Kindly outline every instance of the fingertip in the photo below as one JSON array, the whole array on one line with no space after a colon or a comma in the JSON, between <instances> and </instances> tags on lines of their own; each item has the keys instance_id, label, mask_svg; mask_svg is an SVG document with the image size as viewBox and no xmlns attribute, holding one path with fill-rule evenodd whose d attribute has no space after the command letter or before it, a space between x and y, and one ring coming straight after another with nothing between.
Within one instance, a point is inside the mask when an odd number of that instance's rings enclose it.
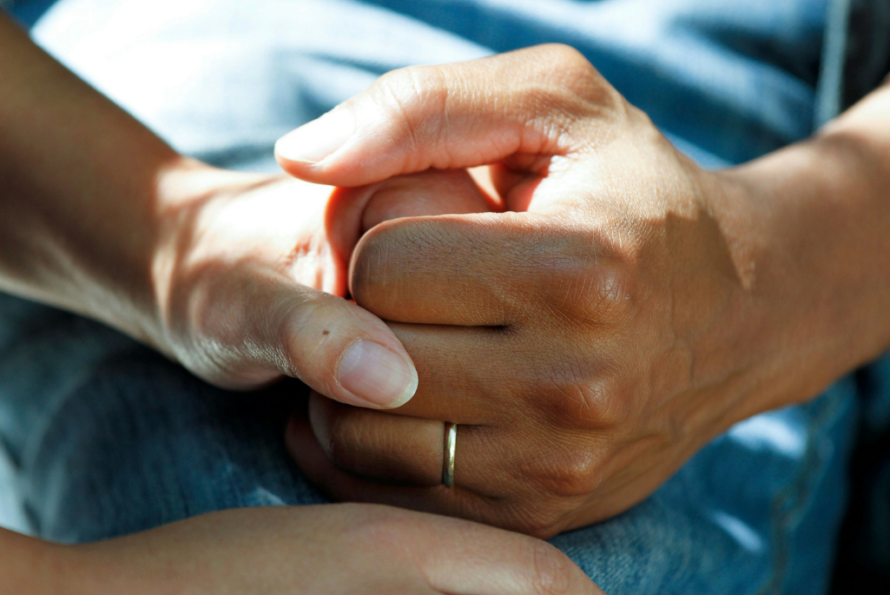
<instances>
[{"instance_id":1,"label":"fingertip","mask_svg":"<svg viewBox=\"0 0 890 595\"><path fill-rule=\"evenodd\" d=\"M327 397L348 405L376 409L387 409L397 407L410 400L417 388L418 376L412 361L397 338L381 319L352 302L318 291L303 288L303 300L295 307L291 305L281 308L284 318L281 325L264 325L273 328L284 326L286 330L267 333L269 343L283 346L283 372L298 378Z\"/></svg>"},{"instance_id":2,"label":"fingertip","mask_svg":"<svg viewBox=\"0 0 890 595\"><path fill-rule=\"evenodd\" d=\"M320 170L321 164L291 159L281 154L276 143L275 154L275 159L284 172L293 177L313 184L334 185L338 185L329 181L327 176Z\"/></svg>"},{"instance_id":3,"label":"fingertip","mask_svg":"<svg viewBox=\"0 0 890 595\"><path fill-rule=\"evenodd\" d=\"M341 386L374 408L390 409L402 406L414 396L418 386L419 378L415 367L407 354L400 354L377 342L363 338L351 345L344 354L338 367L338 379Z\"/></svg>"},{"instance_id":4,"label":"fingertip","mask_svg":"<svg viewBox=\"0 0 890 595\"><path fill-rule=\"evenodd\" d=\"M277 143L274 153L276 161L285 172L294 177L302 179L311 167L311 164L303 163L288 159L279 153Z\"/></svg>"},{"instance_id":5,"label":"fingertip","mask_svg":"<svg viewBox=\"0 0 890 595\"><path fill-rule=\"evenodd\" d=\"M276 143L275 148L276 156L288 162L310 166L319 163L332 155L345 145L355 133L356 127L356 119L352 110L342 105L316 119L307 123L281 137Z\"/></svg>"},{"instance_id":6,"label":"fingertip","mask_svg":"<svg viewBox=\"0 0 890 595\"><path fill-rule=\"evenodd\" d=\"M382 181L400 173L385 165L379 165L370 158L363 156L361 147L356 148L350 147L336 153L337 154L318 162L302 161L288 154L282 154L276 143L275 157L278 164L289 175L310 183L349 188L363 186Z\"/></svg>"}]
</instances>

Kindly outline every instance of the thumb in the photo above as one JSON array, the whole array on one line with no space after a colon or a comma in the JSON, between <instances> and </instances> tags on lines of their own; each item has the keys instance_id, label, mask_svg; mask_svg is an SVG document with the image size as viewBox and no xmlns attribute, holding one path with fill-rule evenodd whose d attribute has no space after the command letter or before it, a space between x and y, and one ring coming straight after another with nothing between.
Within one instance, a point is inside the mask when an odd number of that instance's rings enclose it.
<instances>
[{"instance_id":1,"label":"thumb","mask_svg":"<svg viewBox=\"0 0 890 595\"><path fill-rule=\"evenodd\" d=\"M266 333L265 342L277 348L283 358L283 372L298 378L321 394L345 404L376 409L398 407L410 400L418 387L418 375L411 359L393 333L380 319L350 301L303 286L291 288L290 296L272 315L272 324L259 324L258 331Z\"/></svg>"},{"instance_id":2,"label":"thumb","mask_svg":"<svg viewBox=\"0 0 890 595\"><path fill-rule=\"evenodd\" d=\"M565 46L547 45L453 65L413 67L388 73L365 91L324 116L282 137L275 146L278 163L290 174L311 182L342 186L361 186L399 175L434 169L459 169L495 163L516 157L516 167L538 173L547 169L550 160L539 158L568 154L591 140L588 123L612 114L620 114L624 101L579 52Z\"/></svg>"},{"instance_id":3,"label":"thumb","mask_svg":"<svg viewBox=\"0 0 890 595\"><path fill-rule=\"evenodd\" d=\"M253 388L285 375L299 379L323 395L349 405L379 409L398 407L411 399L418 385L418 376L412 361L399 341L383 321L350 301L300 284L286 275L270 270L263 272L252 266L247 274L207 275L216 280L212 285L193 289L190 293L189 315L194 321L186 347L177 354L185 365L214 384L237 389Z\"/></svg>"}]
</instances>

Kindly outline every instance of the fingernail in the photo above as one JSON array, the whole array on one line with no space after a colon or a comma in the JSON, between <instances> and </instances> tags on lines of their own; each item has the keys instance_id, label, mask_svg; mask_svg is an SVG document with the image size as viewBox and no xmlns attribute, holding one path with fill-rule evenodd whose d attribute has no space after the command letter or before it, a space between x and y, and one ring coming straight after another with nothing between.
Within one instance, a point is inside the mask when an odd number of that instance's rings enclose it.
<instances>
[{"instance_id":1,"label":"fingernail","mask_svg":"<svg viewBox=\"0 0 890 595\"><path fill-rule=\"evenodd\" d=\"M345 144L352 135L355 129L355 119L351 110L347 108L339 107L315 120L304 125L280 138L276 143L275 151L278 156L288 160L313 164L321 161L332 154Z\"/></svg>"},{"instance_id":2,"label":"fingernail","mask_svg":"<svg viewBox=\"0 0 890 595\"><path fill-rule=\"evenodd\" d=\"M390 408L402 405L413 397L418 385L418 377L414 367L397 354L378 343L366 340L361 340L350 348L340 362L339 377L342 386L357 396L376 406Z\"/></svg>"}]
</instances>

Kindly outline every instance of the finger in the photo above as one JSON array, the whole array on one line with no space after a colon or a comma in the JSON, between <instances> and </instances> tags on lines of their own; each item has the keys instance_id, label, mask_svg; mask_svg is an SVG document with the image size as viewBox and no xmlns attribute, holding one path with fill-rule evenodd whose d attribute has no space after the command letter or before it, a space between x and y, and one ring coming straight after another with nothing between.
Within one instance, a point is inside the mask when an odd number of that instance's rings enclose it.
<instances>
[{"instance_id":1,"label":"finger","mask_svg":"<svg viewBox=\"0 0 890 595\"><path fill-rule=\"evenodd\" d=\"M311 297L283 306L280 311L281 328L287 329L285 344L288 366L294 370L297 377L314 389L338 401L361 407L384 408L397 407L406 403L415 393L418 382L417 372L410 357L388 327L378 318L349 301L320 292L311 291ZM280 336L273 330L271 340Z\"/></svg>"},{"instance_id":2,"label":"finger","mask_svg":"<svg viewBox=\"0 0 890 595\"><path fill-rule=\"evenodd\" d=\"M623 288L612 277L609 255L590 231L566 229L561 220L530 213L492 213L486 214L416 218L391 221L375 227L362 238L355 250L350 268L350 291L358 304L387 321L466 326L508 326L566 310L566 304L585 305L608 299L614 301ZM596 251L602 266L590 267L592 251Z\"/></svg>"},{"instance_id":3,"label":"finger","mask_svg":"<svg viewBox=\"0 0 890 595\"><path fill-rule=\"evenodd\" d=\"M567 155L583 136L589 143L591 134L580 135L577 131L589 128L587 121L620 113L623 100L578 52L565 46L551 45L517 51L469 62L440 66L413 67L389 73L361 94L331 112L280 139L275 150L280 165L292 175L313 182L342 186L364 185L399 175L431 169L457 169L490 164L518 155L522 167L539 171L546 169L550 161L531 156Z\"/></svg>"},{"instance_id":4,"label":"finger","mask_svg":"<svg viewBox=\"0 0 890 595\"><path fill-rule=\"evenodd\" d=\"M496 524L492 519L501 519L497 498L488 497L465 488L456 483L453 488L447 488L440 482L433 486L424 487L414 486L398 486L376 483L355 477L337 468L330 460L314 434L308 418L299 413L290 420L285 436L288 451L311 482L329 496L339 501L374 502L425 512L441 513L460 516L464 518Z\"/></svg>"},{"instance_id":5,"label":"finger","mask_svg":"<svg viewBox=\"0 0 890 595\"><path fill-rule=\"evenodd\" d=\"M516 406L518 400L529 388L528 367L522 360L529 355L512 344L511 336L497 329L482 327L463 327L391 324L390 328L411 355L420 379L415 395L408 403L389 411L399 415L441 421L445 420L464 425L489 425L504 417L504 411Z\"/></svg>"},{"instance_id":6,"label":"finger","mask_svg":"<svg viewBox=\"0 0 890 595\"><path fill-rule=\"evenodd\" d=\"M357 477L385 483L432 487L442 484L444 444L443 429L444 425L441 421L380 414L372 418L359 415L365 410L337 403L312 392L309 403L309 418L315 437L329 460L338 468Z\"/></svg>"},{"instance_id":7,"label":"finger","mask_svg":"<svg viewBox=\"0 0 890 595\"><path fill-rule=\"evenodd\" d=\"M350 290L355 301L387 321L468 326L501 326L511 323L519 312L513 306L517 296L509 295L505 289L503 271L521 263L524 257L517 253L516 243L498 219L507 214L487 214L456 217L419 218L387 222L368 232L359 243L354 253L350 268Z\"/></svg>"},{"instance_id":8,"label":"finger","mask_svg":"<svg viewBox=\"0 0 890 595\"><path fill-rule=\"evenodd\" d=\"M331 194L325 217L325 223L329 240L343 262L348 262L353 250L361 235L382 222L398 218L452 214L465 214L486 212L500 206L480 188L465 170L449 171L431 170L426 172L394 178L377 184L355 188L339 188Z\"/></svg>"},{"instance_id":9,"label":"finger","mask_svg":"<svg viewBox=\"0 0 890 595\"><path fill-rule=\"evenodd\" d=\"M291 419L286 432L286 442L288 450L308 479L329 497L337 501L374 503L383 504L419 511L458 517L542 537L551 537L573 523L570 512L578 508L579 500L566 501L548 513L532 498L532 494L518 493L508 498L489 497L463 487L455 481L454 487L448 488L442 485L431 487L397 486L376 483L355 477L339 469L330 461L317 441L305 416L297 415Z\"/></svg>"},{"instance_id":10,"label":"finger","mask_svg":"<svg viewBox=\"0 0 890 595\"><path fill-rule=\"evenodd\" d=\"M400 176L386 181L379 185L363 214L362 223L362 233L385 221L406 217L433 216L439 215L481 213L493 210L498 205L477 184L472 176L465 170L430 170L417 174Z\"/></svg>"},{"instance_id":11,"label":"finger","mask_svg":"<svg viewBox=\"0 0 890 595\"><path fill-rule=\"evenodd\" d=\"M314 435L327 457L335 467L353 476L374 482L429 487L440 486L443 482L446 447L445 423L441 421L400 416L342 405L312 392L309 403L309 419ZM514 473L523 455L518 449L506 449L509 438L496 428L458 424L455 457L454 484L485 496L502 497L508 495L504 488L515 483Z\"/></svg>"},{"instance_id":12,"label":"finger","mask_svg":"<svg viewBox=\"0 0 890 595\"><path fill-rule=\"evenodd\" d=\"M232 388L256 386L258 374L269 374L268 369L297 378L328 397L354 406L377 408L397 407L409 400L416 390L418 379L413 362L391 330L377 317L349 301L296 283L277 271L264 271L258 267L229 267L228 271L209 269L196 273L211 279L206 285L199 282L187 285L192 288L199 287L188 298L194 323L204 329L199 335L207 338L199 351L222 368ZM232 273L243 268L248 270L242 274Z\"/></svg>"}]
</instances>

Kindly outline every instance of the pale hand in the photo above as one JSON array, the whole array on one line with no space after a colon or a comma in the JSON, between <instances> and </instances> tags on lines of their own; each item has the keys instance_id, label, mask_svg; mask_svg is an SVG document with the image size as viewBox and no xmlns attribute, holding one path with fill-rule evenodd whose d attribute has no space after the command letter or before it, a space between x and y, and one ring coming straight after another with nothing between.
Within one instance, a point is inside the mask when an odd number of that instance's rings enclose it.
<instances>
[{"instance_id":1,"label":"pale hand","mask_svg":"<svg viewBox=\"0 0 890 595\"><path fill-rule=\"evenodd\" d=\"M395 336L380 319L346 299L349 255L359 231L384 219L429 212L475 212L487 210L486 199L465 172L432 172L399 178L365 189L361 196L346 196L342 191L281 176L273 177L232 173L186 161L182 168L163 177L157 216L159 232L151 270L158 325L148 336L156 346L211 383L228 388L252 389L286 376L298 378L326 396L355 406L383 408L401 405L413 395L417 381L412 362ZM339 213L335 221L330 218L331 208Z\"/></svg>"},{"instance_id":2,"label":"pale hand","mask_svg":"<svg viewBox=\"0 0 890 595\"><path fill-rule=\"evenodd\" d=\"M602 594L581 570L553 546L531 538L464 521L379 506L363 505L327 505L319 506L242 509L209 514L126 537L81 546L49 546L50 554L43 557L48 592L73 594L124 593L135 595L166 593L197 595L244 595L260 593L271 595L353 595L357 593L504 595Z\"/></svg>"}]
</instances>

